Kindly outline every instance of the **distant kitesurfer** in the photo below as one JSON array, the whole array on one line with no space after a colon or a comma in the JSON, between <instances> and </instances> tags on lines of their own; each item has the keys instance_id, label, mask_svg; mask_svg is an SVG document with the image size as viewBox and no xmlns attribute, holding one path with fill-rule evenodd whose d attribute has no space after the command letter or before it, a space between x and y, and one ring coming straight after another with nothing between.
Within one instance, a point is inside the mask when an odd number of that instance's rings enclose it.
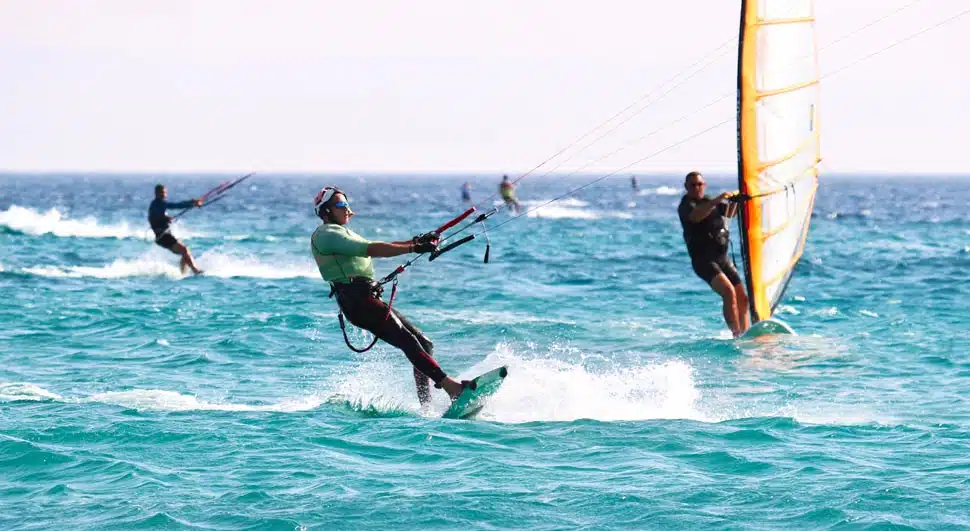
<instances>
[{"instance_id":1,"label":"distant kitesurfer","mask_svg":"<svg viewBox=\"0 0 970 531\"><path fill-rule=\"evenodd\" d=\"M447 376L433 358L433 343L395 307L389 311L388 306L381 298L382 287L376 280L371 257L392 257L413 253L428 253L437 250L438 235L434 233L418 236L411 240L395 242L369 241L346 227L354 213L344 192L334 187L324 187L314 198L314 211L323 222L311 236L311 252L322 276L330 284L342 313L356 326L367 330L382 340L403 351L414 367L414 376L419 400L423 407L431 401L429 378L453 399L462 392L463 384Z\"/></svg>"},{"instance_id":2,"label":"distant kitesurfer","mask_svg":"<svg viewBox=\"0 0 970 531\"><path fill-rule=\"evenodd\" d=\"M509 206L517 215L520 209L520 205L515 195L515 185L509 179L508 175L503 175L503 178L499 188L501 196L508 207Z\"/></svg>"},{"instance_id":3,"label":"distant kitesurfer","mask_svg":"<svg viewBox=\"0 0 970 531\"><path fill-rule=\"evenodd\" d=\"M194 199L178 202L166 202L167 192L166 186L157 183L154 190L155 199L150 203L148 211L148 220L155 235L155 243L160 246L176 254L181 256L180 269L183 275L188 267L197 275L202 273L195 263L192 255L188 248L171 234L171 225L173 218L167 215L167 208L182 208L201 207L203 202L199 199Z\"/></svg>"},{"instance_id":4,"label":"distant kitesurfer","mask_svg":"<svg viewBox=\"0 0 970 531\"><path fill-rule=\"evenodd\" d=\"M733 192L725 192L712 199L704 194L706 183L701 173L694 171L687 174L684 185L687 192L679 204L678 210L685 240L695 273L706 282L722 298L724 319L734 336L738 337L750 327L750 319L748 313L748 299L740 276L733 261L728 254L730 236L727 219L737 215L737 203L724 204L724 201L732 196Z\"/></svg>"},{"instance_id":5,"label":"distant kitesurfer","mask_svg":"<svg viewBox=\"0 0 970 531\"><path fill-rule=\"evenodd\" d=\"M639 183L637 178L635 175L631 176L631 186L634 193L638 192L639 190Z\"/></svg>"},{"instance_id":6,"label":"distant kitesurfer","mask_svg":"<svg viewBox=\"0 0 970 531\"><path fill-rule=\"evenodd\" d=\"M469 202L472 200L471 193L471 187L470 183L466 181L462 186L461 191L461 197L464 202Z\"/></svg>"}]
</instances>

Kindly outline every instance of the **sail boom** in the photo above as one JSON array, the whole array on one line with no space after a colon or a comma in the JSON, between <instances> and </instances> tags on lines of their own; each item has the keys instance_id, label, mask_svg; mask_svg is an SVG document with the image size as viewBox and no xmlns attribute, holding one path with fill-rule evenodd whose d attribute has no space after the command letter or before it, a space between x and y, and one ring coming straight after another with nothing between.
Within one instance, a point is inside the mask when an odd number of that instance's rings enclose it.
<instances>
[{"instance_id":1,"label":"sail boom","mask_svg":"<svg viewBox=\"0 0 970 531\"><path fill-rule=\"evenodd\" d=\"M762 239L765 240L785 230L791 223L796 221L796 218L788 218L780 225L771 229L761 235ZM803 199L803 203L811 201L814 201L814 191L813 189L812 194ZM799 205L799 210L805 210L809 209L810 205L804 204ZM808 175L814 176L816 173L813 168L812 172L807 174ZM817 189L817 182L814 188Z\"/></svg>"}]
</instances>

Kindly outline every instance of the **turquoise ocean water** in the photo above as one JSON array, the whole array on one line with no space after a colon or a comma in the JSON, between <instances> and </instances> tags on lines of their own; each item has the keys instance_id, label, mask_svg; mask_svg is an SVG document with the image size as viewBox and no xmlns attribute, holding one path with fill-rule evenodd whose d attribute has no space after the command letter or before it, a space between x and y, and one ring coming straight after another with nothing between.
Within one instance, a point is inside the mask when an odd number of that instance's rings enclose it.
<instances>
[{"instance_id":1,"label":"turquoise ocean water","mask_svg":"<svg viewBox=\"0 0 970 531\"><path fill-rule=\"evenodd\" d=\"M308 237L317 224L309 206L318 188L335 182L349 192L356 213L351 227L372 239L404 239L433 228L461 211L461 176L365 178L257 175L218 204L191 213L175 226L208 274L194 279L179 275L176 257L151 244L144 215L156 181L166 182L173 200L196 196L231 176L0 176L0 529L566 529L970 529L970 339L970 222L968 181L957 178L823 177L808 247L778 313L799 335L756 341L733 341L721 321L718 298L691 272L675 212L682 177L641 177L641 192L633 194L626 179L611 179L513 222L506 212L493 217L491 264L482 264L484 244L478 240L432 263L423 260L403 275L395 304L433 339L442 368L465 378L506 363L511 373L505 385L475 422L437 419L448 404L438 390L432 411L420 411L405 356L383 344L360 356L344 347L333 303L309 256ZM523 180L519 196L532 207L590 179L539 178ZM470 177L476 201L493 193L498 178ZM709 177L711 192L733 187L730 178ZM387 274L400 260L380 260L378 273Z\"/></svg>"}]
</instances>

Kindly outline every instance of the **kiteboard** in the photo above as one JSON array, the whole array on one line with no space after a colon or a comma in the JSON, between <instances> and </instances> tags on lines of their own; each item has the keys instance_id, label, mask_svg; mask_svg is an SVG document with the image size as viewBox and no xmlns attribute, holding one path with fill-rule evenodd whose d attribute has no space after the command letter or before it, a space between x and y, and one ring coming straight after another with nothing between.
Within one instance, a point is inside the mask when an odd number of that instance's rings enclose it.
<instances>
[{"instance_id":1,"label":"kiteboard","mask_svg":"<svg viewBox=\"0 0 970 531\"><path fill-rule=\"evenodd\" d=\"M442 418L451 419L465 419L473 417L482 410L488 399L498 391L508 373L507 365L486 372L467 382L464 390L452 403L448 410L443 414Z\"/></svg>"},{"instance_id":2,"label":"kiteboard","mask_svg":"<svg viewBox=\"0 0 970 531\"><path fill-rule=\"evenodd\" d=\"M763 336L774 335L797 335L791 327L785 323L775 318L770 318L758 322L752 325L739 339L750 339Z\"/></svg>"}]
</instances>

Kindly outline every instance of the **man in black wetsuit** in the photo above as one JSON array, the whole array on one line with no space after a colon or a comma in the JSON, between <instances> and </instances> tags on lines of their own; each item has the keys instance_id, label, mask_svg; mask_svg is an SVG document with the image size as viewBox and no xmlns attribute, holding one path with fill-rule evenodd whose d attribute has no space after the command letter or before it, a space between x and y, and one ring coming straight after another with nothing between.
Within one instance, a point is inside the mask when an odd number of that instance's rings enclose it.
<instances>
[{"instance_id":1,"label":"man in black wetsuit","mask_svg":"<svg viewBox=\"0 0 970 531\"><path fill-rule=\"evenodd\" d=\"M732 196L733 192L725 192L712 199L704 194L706 183L700 172L692 171L685 178L686 193L679 204L678 211L685 240L695 273L711 286L714 291L722 298L724 319L734 336L738 337L751 326L748 311L748 299L740 276L728 253L729 242L728 219L736 216L738 204L725 204L724 201Z\"/></svg>"},{"instance_id":2,"label":"man in black wetsuit","mask_svg":"<svg viewBox=\"0 0 970 531\"><path fill-rule=\"evenodd\" d=\"M157 184L154 191L156 196L148 208L148 219L152 229L156 236L155 243L160 246L176 254L181 256L180 267L183 274L188 267L197 275L202 273L195 263L189 249L172 235L170 229L173 218L167 215L167 208L189 208L193 206L198 207L202 206L202 201L198 199L193 199L180 202L166 202L167 191L164 185Z\"/></svg>"}]
</instances>

